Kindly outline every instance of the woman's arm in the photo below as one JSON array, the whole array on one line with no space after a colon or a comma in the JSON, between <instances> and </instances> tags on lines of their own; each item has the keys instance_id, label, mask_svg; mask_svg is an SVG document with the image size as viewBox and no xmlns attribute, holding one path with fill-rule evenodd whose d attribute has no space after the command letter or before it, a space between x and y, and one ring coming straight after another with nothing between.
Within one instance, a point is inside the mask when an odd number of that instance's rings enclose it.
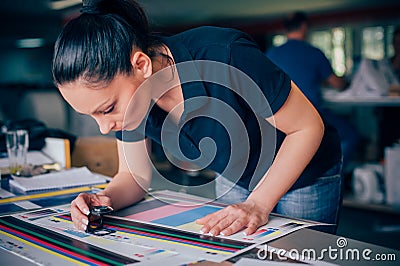
<instances>
[{"instance_id":1,"label":"woman's arm","mask_svg":"<svg viewBox=\"0 0 400 266\"><path fill-rule=\"evenodd\" d=\"M322 120L317 111L301 92L297 86L292 81L291 86L291 91L287 100L280 110L272 117L266 120L287 135L281 146L272 165L267 173L259 183L256 188L250 195L248 200L253 201L257 204L264 205L268 213L272 210L279 200L290 188L296 181L310 161L316 152L321 142L324 132L324 125Z\"/></svg>"},{"instance_id":2,"label":"woman's arm","mask_svg":"<svg viewBox=\"0 0 400 266\"><path fill-rule=\"evenodd\" d=\"M119 163L118 172L107 186L106 189L98 193L98 195L104 195L110 198L114 209L120 209L130 205L142 199L150 186L151 176L152 172L151 171L150 159L148 153L148 140L138 141L140 142L127 143L117 140Z\"/></svg>"},{"instance_id":3,"label":"woman's arm","mask_svg":"<svg viewBox=\"0 0 400 266\"><path fill-rule=\"evenodd\" d=\"M110 206L114 209L120 209L130 205L142 199L149 187L151 179L151 168L149 156L147 154L147 140L133 143L124 143L117 141L119 161L119 167L118 172L104 190L96 194L80 193L71 203L71 216L75 227L79 229L86 230L89 221L88 220L89 211L92 206L101 205L105 205Z\"/></svg>"},{"instance_id":4,"label":"woman's arm","mask_svg":"<svg viewBox=\"0 0 400 266\"><path fill-rule=\"evenodd\" d=\"M280 199L290 188L298 178L311 160L320 145L324 132L324 125L321 118L316 110L301 92L297 86L292 82L290 94L282 107L271 117L266 120L287 135L281 146L274 161L269 170L245 202L232 205L222 210L199 219L198 223L203 224L202 232L217 235L219 234L228 235L235 233L245 227L247 227L244 233L251 234L260 226L267 222L269 214Z\"/></svg>"}]
</instances>

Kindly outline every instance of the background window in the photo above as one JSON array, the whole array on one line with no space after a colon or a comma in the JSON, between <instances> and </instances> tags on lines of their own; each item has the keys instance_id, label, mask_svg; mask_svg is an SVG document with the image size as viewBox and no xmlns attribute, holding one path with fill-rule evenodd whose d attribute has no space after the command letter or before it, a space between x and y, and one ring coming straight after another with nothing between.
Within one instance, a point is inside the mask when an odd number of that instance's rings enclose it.
<instances>
[{"instance_id":1,"label":"background window","mask_svg":"<svg viewBox=\"0 0 400 266\"><path fill-rule=\"evenodd\" d=\"M327 29L309 31L308 40L312 45L321 49L329 60L335 73L339 76L345 75L350 76L357 70L357 66L361 58L367 58L377 60L393 57L394 53L392 41L395 25L389 25L385 26L353 27L338 27ZM281 34L272 36L271 42L273 46L277 46L281 45L287 41L286 35Z\"/></svg>"},{"instance_id":2,"label":"background window","mask_svg":"<svg viewBox=\"0 0 400 266\"><path fill-rule=\"evenodd\" d=\"M340 27L334 28L328 30L314 31L310 33L310 43L315 46L322 50L331 63L332 67L334 71L338 76L342 76L346 74L347 70L352 68L352 60L347 59L352 57L349 56L351 45L349 45L351 42L351 35L346 32L345 28Z\"/></svg>"},{"instance_id":3,"label":"background window","mask_svg":"<svg viewBox=\"0 0 400 266\"><path fill-rule=\"evenodd\" d=\"M361 45L362 49L362 56L366 58L378 60L382 59L385 57L384 34L384 28L379 26L380 27L367 27L362 30L362 41Z\"/></svg>"},{"instance_id":4,"label":"background window","mask_svg":"<svg viewBox=\"0 0 400 266\"><path fill-rule=\"evenodd\" d=\"M272 37L272 45L276 47L281 45L283 44L287 41L287 37L284 35L276 35Z\"/></svg>"}]
</instances>

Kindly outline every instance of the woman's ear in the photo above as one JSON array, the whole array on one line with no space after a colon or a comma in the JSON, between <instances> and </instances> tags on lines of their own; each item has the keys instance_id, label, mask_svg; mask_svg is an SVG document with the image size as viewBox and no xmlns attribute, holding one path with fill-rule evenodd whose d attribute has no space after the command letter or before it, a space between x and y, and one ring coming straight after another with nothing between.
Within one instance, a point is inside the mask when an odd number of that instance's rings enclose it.
<instances>
[{"instance_id":1,"label":"woman's ear","mask_svg":"<svg viewBox=\"0 0 400 266\"><path fill-rule=\"evenodd\" d=\"M152 75L152 62L149 56L148 56L144 53L140 51L133 51L131 57L131 62L134 72L134 74L140 74L143 78L147 79L148 78Z\"/></svg>"}]
</instances>

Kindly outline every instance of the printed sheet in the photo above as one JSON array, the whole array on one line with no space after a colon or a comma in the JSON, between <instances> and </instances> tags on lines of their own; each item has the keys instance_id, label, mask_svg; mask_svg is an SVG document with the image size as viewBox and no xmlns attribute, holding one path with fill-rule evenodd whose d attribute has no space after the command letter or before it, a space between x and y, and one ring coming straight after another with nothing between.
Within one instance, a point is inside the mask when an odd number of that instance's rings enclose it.
<instances>
[{"instance_id":1,"label":"printed sheet","mask_svg":"<svg viewBox=\"0 0 400 266\"><path fill-rule=\"evenodd\" d=\"M205 260L219 262L232 258L257 246L305 227L318 225L310 221L296 220L275 215L270 215L268 224L259 228L254 234L247 236L240 232L230 236L213 236L201 234L195 220L224 207L224 205L201 198L171 191L161 191L128 208L105 217L103 230L99 231L95 234L82 232L74 228L69 212L68 205L0 217L0 247L20 256L38 263L53 265L83 264L88 265L112 265L137 264L156 265L161 262L166 265L181 265Z\"/></svg>"}]
</instances>

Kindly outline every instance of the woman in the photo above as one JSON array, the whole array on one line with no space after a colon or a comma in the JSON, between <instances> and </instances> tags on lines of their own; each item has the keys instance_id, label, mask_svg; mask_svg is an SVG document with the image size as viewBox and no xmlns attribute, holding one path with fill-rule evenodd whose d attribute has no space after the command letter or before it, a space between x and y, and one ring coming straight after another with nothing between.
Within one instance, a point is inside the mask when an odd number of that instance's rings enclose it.
<instances>
[{"instance_id":1,"label":"woman","mask_svg":"<svg viewBox=\"0 0 400 266\"><path fill-rule=\"evenodd\" d=\"M104 0L85 3L81 15L67 24L56 42L53 63L53 76L56 85L67 102L78 112L92 116L97 122L103 135L116 130L120 164L118 172L104 191L95 194L80 194L71 204L71 213L75 228L87 229L89 209L96 205L107 205L120 209L138 201L144 197L151 180L151 165L147 150L149 139L158 142L179 159L193 162L201 168L208 168L222 175L215 180L218 199L232 205L198 220L203 232L213 235L230 235L244 228L244 234L250 234L268 221L268 215L273 211L289 216L331 223L336 223L340 202L340 176L341 160L340 143L335 131L324 124L317 112L286 74L271 63L262 53L248 35L236 30L211 27L203 27L187 31L171 37L157 37L150 34L145 14L137 3L127 0Z\"/></svg>"}]
</instances>

